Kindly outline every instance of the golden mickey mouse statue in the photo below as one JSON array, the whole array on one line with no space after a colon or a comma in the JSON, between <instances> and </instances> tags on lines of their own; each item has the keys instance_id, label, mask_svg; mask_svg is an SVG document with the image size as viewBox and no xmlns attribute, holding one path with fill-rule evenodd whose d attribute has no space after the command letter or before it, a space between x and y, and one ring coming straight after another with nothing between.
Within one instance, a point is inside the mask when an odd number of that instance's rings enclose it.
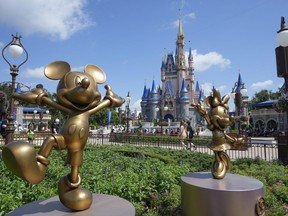
<instances>
[{"instance_id":1,"label":"golden mickey mouse statue","mask_svg":"<svg viewBox=\"0 0 288 216\"><path fill-rule=\"evenodd\" d=\"M57 88L57 103L49 98L43 88L36 88L29 92L19 93L12 94L15 99L34 104L50 106L60 111L69 116L61 129L59 134L52 134L45 139L37 154L33 146L23 141L15 141L5 145L2 154L3 161L7 167L19 177L33 184L38 184L44 179L49 161L48 157L53 148L60 150L67 149L67 164L71 165L71 170L69 174L61 178L58 184L58 192L60 201L68 208L74 210L84 210L90 207L93 198L91 192L85 189L80 187L81 179L79 173L79 168L83 161L83 150L87 141L89 133L89 117L93 114L104 108L121 106L125 101L112 92L110 86L106 85L105 87L107 91L103 100L101 102L101 95L97 87L97 83L104 83L106 79L105 73L99 68L93 65L87 65L83 73L75 71L71 71L70 65L66 62L62 61L56 61L46 66L44 72L47 78L54 80L59 80Z\"/></svg>"},{"instance_id":2,"label":"golden mickey mouse statue","mask_svg":"<svg viewBox=\"0 0 288 216\"><path fill-rule=\"evenodd\" d=\"M206 110L202 101L197 104L192 104L201 116L206 120L208 129L212 131L212 143L210 147L213 151L215 155L215 159L212 168L212 174L215 179L222 179L225 177L226 173L231 167L231 163L229 157L225 151L230 149L232 146L236 146L244 144L244 138L233 138L229 136L225 133L225 129L233 123L234 119L231 117L229 117L229 108L228 104L229 98L229 94L221 98L219 90L213 88L213 95L209 96L205 99L206 105L211 108L208 114Z\"/></svg>"}]
</instances>

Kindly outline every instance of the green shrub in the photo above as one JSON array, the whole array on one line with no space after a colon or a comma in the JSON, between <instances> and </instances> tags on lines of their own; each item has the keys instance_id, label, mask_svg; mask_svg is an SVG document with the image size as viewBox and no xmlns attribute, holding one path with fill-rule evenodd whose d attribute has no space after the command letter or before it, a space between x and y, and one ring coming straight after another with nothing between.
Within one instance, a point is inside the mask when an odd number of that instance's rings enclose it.
<instances>
[{"instance_id":1,"label":"green shrub","mask_svg":"<svg viewBox=\"0 0 288 216\"><path fill-rule=\"evenodd\" d=\"M82 181L82 186L94 193L98 193L116 195L128 200L133 204L138 215L144 216L163 215L181 215L180 181L180 177L190 172L210 171L214 156L182 150L175 150L152 147L138 147L126 145L122 145L108 146L110 145L97 146L87 145L85 149L84 158L84 162L80 170ZM10 211L29 202L57 195L57 185L60 177L66 175L70 172L70 167L65 165L66 155L65 151L58 152L53 150L50 156L50 164L45 179L37 186L26 183L22 180L16 177L7 170L2 160L0 160L1 183L0 188L0 215L4 215ZM267 205L267 216L287 214L288 190L287 192L288 176L288 168L275 162L267 162L257 158L255 159L240 159L233 162L233 167L231 172L259 179L264 184L265 198Z\"/></svg>"}]
</instances>

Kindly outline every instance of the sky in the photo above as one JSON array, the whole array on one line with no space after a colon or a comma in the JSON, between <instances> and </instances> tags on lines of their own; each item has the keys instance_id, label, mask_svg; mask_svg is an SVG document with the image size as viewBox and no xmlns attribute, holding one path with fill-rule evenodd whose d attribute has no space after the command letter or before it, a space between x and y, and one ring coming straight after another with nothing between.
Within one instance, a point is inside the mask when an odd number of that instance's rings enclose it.
<instances>
[{"instance_id":1,"label":"sky","mask_svg":"<svg viewBox=\"0 0 288 216\"><path fill-rule=\"evenodd\" d=\"M104 97L105 93L104 85L108 83L116 94L125 98L129 90L131 97L130 109L140 110L140 102L145 84L151 88L154 79L156 84L160 84L160 68L164 54L168 52L175 52L179 19L182 19L185 42L185 52L192 48L196 80L204 90L204 95L209 95L213 86L219 89L222 96L230 93L240 73L250 99L255 93L265 89L275 92L283 85L284 78L277 78L275 53L277 32L280 28L281 16L287 17L288 26L288 0L282 0L222 0L216 1L206 0L40 0L0 0L0 48L3 49L12 39L11 35L17 33L22 36L21 41L29 56L28 61L20 67L16 81L33 88L40 83L50 92L56 92L58 81L49 79L44 76L44 67L50 63L59 60L68 62L73 70L83 71L85 65L90 64L96 65L105 71L107 78L105 84L99 84L98 88ZM0 82L11 81L8 65L1 56L0 61ZM18 59L10 58L8 52L4 52L6 58L15 65L20 64L24 59L24 55Z\"/></svg>"}]
</instances>

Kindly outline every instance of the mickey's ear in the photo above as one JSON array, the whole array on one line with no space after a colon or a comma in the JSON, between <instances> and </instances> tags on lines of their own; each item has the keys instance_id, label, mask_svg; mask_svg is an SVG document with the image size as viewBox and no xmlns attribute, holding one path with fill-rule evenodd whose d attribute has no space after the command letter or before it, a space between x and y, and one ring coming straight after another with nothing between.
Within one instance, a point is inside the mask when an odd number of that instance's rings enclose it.
<instances>
[{"instance_id":1,"label":"mickey's ear","mask_svg":"<svg viewBox=\"0 0 288 216\"><path fill-rule=\"evenodd\" d=\"M104 83L106 80L106 75L104 71L100 68L94 65L89 65L91 64L87 65L86 65L84 70L85 72L86 73L93 77L97 84L98 83Z\"/></svg>"},{"instance_id":2,"label":"mickey's ear","mask_svg":"<svg viewBox=\"0 0 288 216\"><path fill-rule=\"evenodd\" d=\"M47 78L54 80L59 80L67 73L71 71L70 65L67 62L63 61L56 61L47 65L44 70L44 73Z\"/></svg>"}]
</instances>

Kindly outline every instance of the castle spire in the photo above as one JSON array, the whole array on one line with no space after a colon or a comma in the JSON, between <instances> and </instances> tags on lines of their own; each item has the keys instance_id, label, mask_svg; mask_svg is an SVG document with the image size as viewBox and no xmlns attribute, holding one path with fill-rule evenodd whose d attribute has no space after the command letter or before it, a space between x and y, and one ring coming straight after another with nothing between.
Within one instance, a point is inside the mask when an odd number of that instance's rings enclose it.
<instances>
[{"instance_id":1,"label":"castle spire","mask_svg":"<svg viewBox=\"0 0 288 216\"><path fill-rule=\"evenodd\" d=\"M178 69L182 70L185 69L186 69L185 57L184 46L184 34L182 25L182 21L180 17L179 21L178 34L176 43L177 47L176 46L177 54L176 56L175 56Z\"/></svg>"},{"instance_id":2,"label":"castle spire","mask_svg":"<svg viewBox=\"0 0 288 216\"><path fill-rule=\"evenodd\" d=\"M155 81L153 80L152 84L151 93L157 93L157 90L155 85Z\"/></svg>"},{"instance_id":3,"label":"castle spire","mask_svg":"<svg viewBox=\"0 0 288 216\"><path fill-rule=\"evenodd\" d=\"M182 84L180 93L184 93L188 92L186 85L186 83L184 79L182 79Z\"/></svg>"},{"instance_id":4,"label":"castle spire","mask_svg":"<svg viewBox=\"0 0 288 216\"><path fill-rule=\"evenodd\" d=\"M184 34L182 25L182 21L181 16L179 20L178 33L178 38L182 36L183 38L184 36Z\"/></svg>"},{"instance_id":5,"label":"castle spire","mask_svg":"<svg viewBox=\"0 0 288 216\"><path fill-rule=\"evenodd\" d=\"M191 61L193 61L192 50L191 52L191 48L190 46L189 51L188 60Z\"/></svg>"}]
</instances>

